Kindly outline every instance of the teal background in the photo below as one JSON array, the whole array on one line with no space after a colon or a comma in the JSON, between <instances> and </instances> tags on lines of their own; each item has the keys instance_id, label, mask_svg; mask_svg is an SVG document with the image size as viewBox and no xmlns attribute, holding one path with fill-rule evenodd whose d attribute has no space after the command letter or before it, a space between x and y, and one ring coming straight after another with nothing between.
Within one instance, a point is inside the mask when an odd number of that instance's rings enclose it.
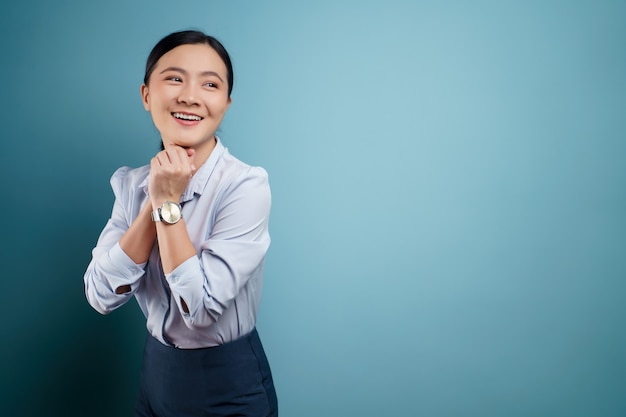
<instances>
[{"instance_id":1,"label":"teal background","mask_svg":"<svg viewBox=\"0 0 626 417\"><path fill-rule=\"evenodd\" d=\"M626 416L626 23L625 1L253 1L25 1L4 3L0 17L2 150L0 154L3 211L0 291L2 326L0 416L131 416L144 338L144 320L134 302L107 316L99 316L85 301L81 279L93 246L111 211L113 196L107 180L119 165L144 165L157 150L159 138L139 100L144 61L153 44L170 31L197 27L217 36L231 52L235 67L233 102L220 133L236 157L269 170L273 194L272 239L258 326L273 368L282 417L397 416Z\"/></svg>"}]
</instances>

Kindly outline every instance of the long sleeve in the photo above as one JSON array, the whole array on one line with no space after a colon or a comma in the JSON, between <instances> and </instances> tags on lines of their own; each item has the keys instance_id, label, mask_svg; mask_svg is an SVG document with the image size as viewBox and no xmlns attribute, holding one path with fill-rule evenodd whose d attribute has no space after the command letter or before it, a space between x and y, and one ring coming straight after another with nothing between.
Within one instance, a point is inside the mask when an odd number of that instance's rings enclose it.
<instances>
[{"instance_id":1,"label":"long sleeve","mask_svg":"<svg viewBox=\"0 0 626 417\"><path fill-rule=\"evenodd\" d=\"M145 316L148 332L164 344L186 349L214 346L236 339L254 329L262 290L265 257L270 244L269 227L271 196L267 173L263 168L247 165L230 154L219 140L210 156L194 174L180 199L184 222L196 252L168 274L164 274L158 241L154 242L146 263L137 265L120 247L120 239L131 228L148 200L148 178L150 167L145 166L134 169L121 168L110 178L115 200L111 216L99 238L84 278L86 298L94 309L105 315L134 297ZM120 286L131 290L122 294L115 293Z\"/></svg>"},{"instance_id":2,"label":"long sleeve","mask_svg":"<svg viewBox=\"0 0 626 417\"><path fill-rule=\"evenodd\" d=\"M103 230L92 253L92 259L84 275L85 293L88 301L93 308L103 314L107 314L127 302L134 294L145 271L145 264L135 264L124 252L119 245L119 240L128 228L132 220L132 216L137 214L140 202L132 199L132 195L127 188L126 176L129 171L128 167L122 167L115 172L111 178L111 184L115 197L115 201L111 216ZM124 285L130 285L131 291L124 294L116 294L116 289Z\"/></svg>"},{"instance_id":3,"label":"long sleeve","mask_svg":"<svg viewBox=\"0 0 626 417\"><path fill-rule=\"evenodd\" d=\"M199 255L190 258L165 277L168 282L186 326L192 329L210 326L216 322L255 275L260 273L270 242L268 229L271 201L271 197L267 174L262 168L254 167L249 169L220 194L215 215L213 227L208 238L201 243L198 249ZM181 300L185 301L188 313L182 307ZM259 281L252 285L260 285ZM258 292L260 288L253 291Z\"/></svg>"}]
</instances>

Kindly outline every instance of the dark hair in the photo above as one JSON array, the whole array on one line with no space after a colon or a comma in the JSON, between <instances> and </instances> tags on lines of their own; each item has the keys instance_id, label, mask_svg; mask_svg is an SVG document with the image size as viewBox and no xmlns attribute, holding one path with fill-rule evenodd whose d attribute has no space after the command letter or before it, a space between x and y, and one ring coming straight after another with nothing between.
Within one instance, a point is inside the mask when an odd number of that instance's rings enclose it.
<instances>
[{"instance_id":1,"label":"dark hair","mask_svg":"<svg viewBox=\"0 0 626 417\"><path fill-rule=\"evenodd\" d=\"M218 53L225 65L227 70L228 92L229 98L232 91L234 81L232 64L228 52L220 42L215 38L200 31L192 30L171 33L158 42L151 51L146 63L146 68L143 83L147 85L151 74L160 58L168 52L179 46L187 44L206 44Z\"/></svg>"}]
</instances>

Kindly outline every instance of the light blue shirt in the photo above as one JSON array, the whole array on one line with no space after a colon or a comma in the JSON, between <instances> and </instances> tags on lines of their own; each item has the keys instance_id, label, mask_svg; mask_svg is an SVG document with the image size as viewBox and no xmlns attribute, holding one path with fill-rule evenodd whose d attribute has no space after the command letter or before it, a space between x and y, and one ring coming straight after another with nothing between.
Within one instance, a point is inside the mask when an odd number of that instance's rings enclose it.
<instances>
[{"instance_id":1,"label":"light blue shirt","mask_svg":"<svg viewBox=\"0 0 626 417\"><path fill-rule=\"evenodd\" d=\"M268 228L271 200L267 173L263 168L250 166L233 157L218 139L216 146L207 160L193 176L181 198L183 216L191 240L198 254L188 259L168 274L164 274L156 241L146 264L135 264L118 245L120 239L148 200L148 181L149 165L134 169L122 167L113 174L111 182L115 197L112 213L92 252L92 259L84 276L86 297L91 306L100 313L107 314L135 297L147 321L147 330L162 343L186 349L213 346L234 340L248 333L254 328L262 289L264 259L270 243ZM124 285L130 285L131 291L125 294L116 294L115 289ZM181 305L181 297L186 302L189 312L185 312Z\"/></svg>"}]
</instances>

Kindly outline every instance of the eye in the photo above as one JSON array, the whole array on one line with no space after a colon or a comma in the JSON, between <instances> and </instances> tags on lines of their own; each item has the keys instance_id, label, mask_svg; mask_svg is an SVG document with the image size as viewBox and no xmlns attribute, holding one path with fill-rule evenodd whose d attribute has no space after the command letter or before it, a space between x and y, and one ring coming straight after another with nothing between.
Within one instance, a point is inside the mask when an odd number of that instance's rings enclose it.
<instances>
[{"instance_id":1,"label":"eye","mask_svg":"<svg viewBox=\"0 0 626 417\"><path fill-rule=\"evenodd\" d=\"M219 86L216 83L212 82L207 82L203 85L210 88L216 88Z\"/></svg>"},{"instance_id":2,"label":"eye","mask_svg":"<svg viewBox=\"0 0 626 417\"><path fill-rule=\"evenodd\" d=\"M182 79L180 77L176 76L169 76L165 78L168 81L178 82L182 82Z\"/></svg>"}]
</instances>

